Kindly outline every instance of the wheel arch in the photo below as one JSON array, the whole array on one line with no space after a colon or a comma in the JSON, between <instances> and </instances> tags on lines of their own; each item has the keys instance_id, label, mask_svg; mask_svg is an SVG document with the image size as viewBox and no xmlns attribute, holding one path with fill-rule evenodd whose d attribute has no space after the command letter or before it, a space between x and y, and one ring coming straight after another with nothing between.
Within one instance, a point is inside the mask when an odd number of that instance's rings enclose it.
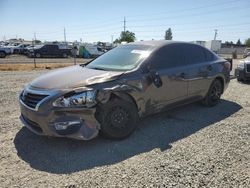
<instances>
[{"instance_id":1,"label":"wheel arch","mask_svg":"<svg viewBox=\"0 0 250 188\"><path fill-rule=\"evenodd\" d=\"M214 79L217 80L219 80L221 82L222 86L222 95L224 92L225 81L224 78L222 76L218 76Z\"/></svg>"},{"instance_id":2,"label":"wheel arch","mask_svg":"<svg viewBox=\"0 0 250 188\"><path fill-rule=\"evenodd\" d=\"M138 105L136 101L133 96L126 92L111 92L110 99L108 100L111 100L116 98L125 100L135 105L135 106L137 110L138 113L139 108L138 110Z\"/></svg>"}]
</instances>

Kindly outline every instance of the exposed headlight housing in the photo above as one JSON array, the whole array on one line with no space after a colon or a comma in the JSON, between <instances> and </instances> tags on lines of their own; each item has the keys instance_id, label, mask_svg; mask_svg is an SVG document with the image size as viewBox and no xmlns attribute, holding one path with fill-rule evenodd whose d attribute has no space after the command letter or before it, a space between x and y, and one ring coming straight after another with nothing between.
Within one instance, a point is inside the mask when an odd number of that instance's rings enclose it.
<instances>
[{"instance_id":1,"label":"exposed headlight housing","mask_svg":"<svg viewBox=\"0 0 250 188\"><path fill-rule=\"evenodd\" d=\"M96 91L94 90L88 90L90 91L86 91L79 93L77 93L73 92L64 96L60 97L53 102L53 106L56 107L91 107L95 105L96 103Z\"/></svg>"},{"instance_id":2,"label":"exposed headlight housing","mask_svg":"<svg viewBox=\"0 0 250 188\"><path fill-rule=\"evenodd\" d=\"M237 68L243 70L245 66L245 64L243 63L239 63L241 64L238 64Z\"/></svg>"}]
</instances>

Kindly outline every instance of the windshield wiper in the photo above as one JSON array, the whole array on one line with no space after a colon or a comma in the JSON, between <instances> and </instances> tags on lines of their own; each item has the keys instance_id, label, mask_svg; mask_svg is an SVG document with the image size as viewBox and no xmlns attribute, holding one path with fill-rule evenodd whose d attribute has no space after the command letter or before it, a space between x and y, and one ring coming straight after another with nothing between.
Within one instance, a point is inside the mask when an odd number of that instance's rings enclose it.
<instances>
[{"instance_id":1,"label":"windshield wiper","mask_svg":"<svg viewBox=\"0 0 250 188\"><path fill-rule=\"evenodd\" d=\"M89 68L97 70L101 70L105 71L107 70L102 68L96 67L89 67Z\"/></svg>"}]
</instances>

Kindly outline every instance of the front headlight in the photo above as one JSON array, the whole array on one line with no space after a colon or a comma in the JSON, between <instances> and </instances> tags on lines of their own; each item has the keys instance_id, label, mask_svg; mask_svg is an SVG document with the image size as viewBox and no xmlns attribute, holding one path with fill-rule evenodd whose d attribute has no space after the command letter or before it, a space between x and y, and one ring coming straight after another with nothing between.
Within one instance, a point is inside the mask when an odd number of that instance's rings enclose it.
<instances>
[{"instance_id":1,"label":"front headlight","mask_svg":"<svg viewBox=\"0 0 250 188\"><path fill-rule=\"evenodd\" d=\"M241 64L238 64L237 68L238 66L238 70L239 69L243 70L244 68L244 63L239 63Z\"/></svg>"},{"instance_id":2,"label":"front headlight","mask_svg":"<svg viewBox=\"0 0 250 188\"><path fill-rule=\"evenodd\" d=\"M79 93L74 93L74 92L70 94L66 94L65 96L60 97L53 102L53 106L56 107L91 107L95 105L96 103L96 91L92 90L88 90L90 91L86 91Z\"/></svg>"}]
</instances>

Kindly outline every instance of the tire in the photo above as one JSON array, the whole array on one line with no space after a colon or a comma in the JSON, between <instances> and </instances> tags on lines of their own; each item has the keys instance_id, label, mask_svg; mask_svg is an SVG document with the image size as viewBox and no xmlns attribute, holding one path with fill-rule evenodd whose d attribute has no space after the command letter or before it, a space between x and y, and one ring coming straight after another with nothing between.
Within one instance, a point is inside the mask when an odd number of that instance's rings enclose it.
<instances>
[{"instance_id":1,"label":"tire","mask_svg":"<svg viewBox=\"0 0 250 188\"><path fill-rule=\"evenodd\" d=\"M113 99L100 107L97 111L98 115L98 119L101 125L101 129L100 131L103 136L108 138L115 139L123 139L129 136L133 133L136 128L138 119L138 114L137 109L134 104L123 100L117 99Z\"/></svg>"},{"instance_id":2,"label":"tire","mask_svg":"<svg viewBox=\"0 0 250 188\"><path fill-rule=\"evenodd\" d=\"M6 53L4 51L0 51L0 58L5 58L6 57Z\"/></svg>"},{"instance_id":3,"label":"tire","mask_svg":"<svg viewBox=\"0 0 250 188\"><path fill-rule=\"evenodd\" d=\"M203 100L202 103L206 106L211 107L216 105L220 102L220 98L222 94L223 90L223 86L220 80L216 79L211 85L208 92L206 96Z\"/></svg>"},{"instance_id":4,"label":"tire","mask_svg":"<svg viewBox=\"0 0 250 188\"><path fill-rule=\"evenodd\" d=\"M65 53L63 53L62 56L63 58L67 58L69 56Z\"/></svg>"},{"instance_id":5,"label":"tire","mask_svg":"<svg viewBox=\"0 0 250 188\"><path fill-rule=\"evenodd\" d=\"M37 58L41 58L41 54L40 53L36 53L35 56Z\"/></svg>"}]
</instances>

